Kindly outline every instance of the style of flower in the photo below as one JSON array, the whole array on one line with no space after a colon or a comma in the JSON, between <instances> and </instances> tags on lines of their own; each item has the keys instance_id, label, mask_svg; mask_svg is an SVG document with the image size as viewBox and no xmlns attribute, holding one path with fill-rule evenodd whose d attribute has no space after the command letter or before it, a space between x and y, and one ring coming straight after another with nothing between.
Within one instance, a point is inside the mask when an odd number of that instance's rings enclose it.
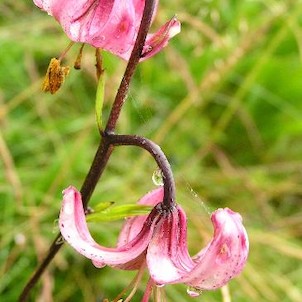
<instances>
[{"instance_id":1,"label":"style of flower","mask_svg":"<svg viewBox=\"0 0 302 302\"><path fill-rule=\"evenodd\" d=\"M163 187L155 189L144 196L138 203L155 206L149 215L139 216L127 219L119 237L117 248L107 248L96 243L89 233L82 204L80 193L73 187L68 187L64 192L63 202L59 219L59 225L62 235L69 244L78 252L91 260L96 267L102 267L106 265L117 268L131 270L147 266L152 284L161 285L179 283L184 283L195 290L188 292L193 296L200 290L213 290L223 286L231 279L241 272L247 260L249 245L247 234L240 215L227 208L214 211L211 216L214 229L214 234L212 239L205 248L200 251L196 256L190 257L187 246L187 228L186 215L180 206L176 205L169 209L163 204ZM144 297L143 301L148 301L148 297Z\"/></svg>"},{"instance_id":2,"label":"style of flower","mask_svg":"<svg viewBox=\"0 0 302 302\"><path fill-rule=\"evenodd\" d=\"M33 0L36 6L45 11L56 19L60 24L67 35L72 41L86 43L98 48L108 51L128 61L134 45L138 32L144 9L145 0L131 0L131 1L117 0ZM180 22L174 17L160 28L155 34L148 34L145 43L142 55L142 60L151 57L165 47L171 38L180 32ZM153 14L154 17L157 8L158 0L157 0Z\"/></svg>"}]
</instances>

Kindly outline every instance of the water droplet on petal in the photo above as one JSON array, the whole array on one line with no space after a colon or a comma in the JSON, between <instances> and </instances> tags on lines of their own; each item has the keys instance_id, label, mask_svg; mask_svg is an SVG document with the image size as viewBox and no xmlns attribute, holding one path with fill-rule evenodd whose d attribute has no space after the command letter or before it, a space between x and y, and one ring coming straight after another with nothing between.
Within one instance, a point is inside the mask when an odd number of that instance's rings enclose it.
<instances>
[{"instance_id":1,"label":"water droplet on petal","mask_svg":"<svg viewBox=\"0 0 302 302\"><path fill-rule=\"evenodd\" d=\"M201 295L202 293L202 291L196 288L189 286L187 289L188 296L189 295L192 297L197 297Z\"/></svg>"},{"instance_id":2,"label":"water droplet on petal","mask_svg":"<svg viewBox=\"0 0 302 302\"><path fill-rule=\"evenodd\" d=\"M163 177L162 172L158 167L153 173L152 178L152 182L153 180L154 185L158 186L162 186L164 185L163 182Z\"/></svg>"}]
</instances>

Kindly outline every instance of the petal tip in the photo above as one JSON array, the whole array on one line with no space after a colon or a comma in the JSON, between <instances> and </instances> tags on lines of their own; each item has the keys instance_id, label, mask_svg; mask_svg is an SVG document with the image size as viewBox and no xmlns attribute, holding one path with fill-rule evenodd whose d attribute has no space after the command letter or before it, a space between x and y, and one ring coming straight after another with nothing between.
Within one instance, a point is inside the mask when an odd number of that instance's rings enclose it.
<instances>
[{"instance_id":1,"label":"petal tip","mask_svg":"<svg viewBox=\"0 0 302 302\"><path fill-rule=\"evenodd\" d=\"M63 196L65 196L71 193L76 193L80 194L79 191L73 186L71 185L69 186L62 191Z\"/></svg>"}]
</instances>

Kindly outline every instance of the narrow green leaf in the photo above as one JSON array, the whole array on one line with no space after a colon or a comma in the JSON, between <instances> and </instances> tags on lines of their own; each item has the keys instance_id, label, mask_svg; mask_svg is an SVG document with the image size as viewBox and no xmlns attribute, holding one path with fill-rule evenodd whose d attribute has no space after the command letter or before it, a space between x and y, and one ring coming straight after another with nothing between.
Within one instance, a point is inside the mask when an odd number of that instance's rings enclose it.
<instances>
[{"instance_id":1,"label":"narrow green leaf","mask_svg":"<svg viewBox=\"0 0 302 302\"><path fill-rule=\"evenodd\" d=\"M105 81L105 72L103 71L100 75L97 88L96 97L95 107L96 113L96 119L99 130L102 130L102 114L104 99Z\"/></svg>"},{"instance_id":2,"label":"narrow green leaf","mask_svg":"<svg viewBox=\"0 0 302 302\"><path fill-rule=\"evenodd\" d=\"M144 215L148 214L151 211L152 207L143 205L129 204L125 205L123 205L111 207L110 206L103 210L96 212L94 212L86 216L87 223L88 222L98 222L111 221L118 220L133 216Z\"/></svg>"},{"instance_id":3,"label":"narrow green leaf","mask_svg":"<svg viewBox=\"0 0 302 302\"><path fill-rule=\"evenodd\" d=\"M94 212L101 212L112 206L115 203L112 201L107 201L109 202L105 201L107 202L102 202L98 204L93 208Z\"/></svg>"}]
</instances>

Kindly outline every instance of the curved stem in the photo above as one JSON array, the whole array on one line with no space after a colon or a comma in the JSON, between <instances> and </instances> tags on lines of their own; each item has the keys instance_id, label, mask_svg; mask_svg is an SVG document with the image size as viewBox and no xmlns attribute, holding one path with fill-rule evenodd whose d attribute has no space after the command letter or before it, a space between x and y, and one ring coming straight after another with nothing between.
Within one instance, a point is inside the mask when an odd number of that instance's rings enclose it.
<instances>
[{"instance_id":1,"label":"curved stem","mask_svg":"<svg viewBox=\"0 0 302 302\"><path fill-rule=\"evenodd\" d=\"M150 153L157 163L163 174L164 192L163 204L165 208L170 209L175 206L175 183L173 175L170 164L166 157L164 153L159 146L152 141L146 138L135 135L120 135L108 134L106 139L108 143L114 146L128 145L137 146L144 149Z\"/></svg>"},{"instance_id":2,"label":"curved stem","mask_svg":"<svg viewBox=\"0 0 302 302\"><path fill-rule=\"evenodd\" d=\"M141 23L140 25L138 34L129 60L122 80L119 87L108 121L106 126L105 131L109 133L114 133L115 129L121 110L126 98L131 80L135 70L139 62L147 34L149 30L153 13L155 0L146 0ZM81 189L83 204L84 208L86 208L88 203L97 183L105 168L112 152L112 145L109 145L103 137L99 145L95 156ZM26 301L31 290L39 280L42 274L60 249L63 244L63 242L58 243L58 238L61 238L59 233L53 242L46 256L25 286L20 296L18 301L22 302Z\"/></svg>"}]
</instances>

